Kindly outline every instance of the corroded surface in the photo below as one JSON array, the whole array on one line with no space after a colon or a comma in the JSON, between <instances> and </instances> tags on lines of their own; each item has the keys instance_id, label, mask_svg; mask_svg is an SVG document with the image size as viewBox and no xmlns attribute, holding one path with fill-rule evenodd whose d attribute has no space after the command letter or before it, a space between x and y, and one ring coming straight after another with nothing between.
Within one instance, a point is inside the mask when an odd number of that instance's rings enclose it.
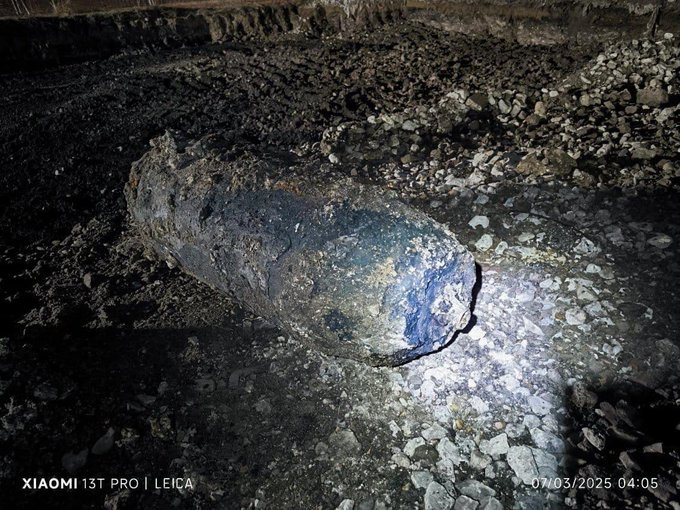
<instances>
[{"instance_id":1,"label":"corroded surface","mask_svg":"<svg viewBox=\"0 0 680 510\"><path fill-rule=\"evenodd\" d=\"M152 141L153 148L133 166L126 194L130 211L144 238L161 257L227 294L234 295L254 312L270 319L297 336L309 340L325 352L380 364L396 365L442 347L468 323L475 275L474 262L469 252L459 244L447 228L374 187L365 186L327 176L286 175L286 168L263 164L256 168L242 167L236 162L221 161L219 151L206 150L200 142L188 147L168 134Z\"/></svg>"}]
</instances>

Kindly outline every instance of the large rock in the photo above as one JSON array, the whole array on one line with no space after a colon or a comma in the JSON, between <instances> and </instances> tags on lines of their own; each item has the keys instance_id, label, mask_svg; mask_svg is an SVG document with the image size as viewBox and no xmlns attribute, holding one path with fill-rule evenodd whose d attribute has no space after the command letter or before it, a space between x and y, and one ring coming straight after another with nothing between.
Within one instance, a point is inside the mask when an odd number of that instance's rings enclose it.
<instances>
[{"instance_id":1,"label":"large rock","mask_svg":"<svg viewBox=\"0 0 680 510\"><path fill-rule=\"evenodd\" d=\"M576 161L564 151L560 149L550 148L544 150L542 153L538 152L531 152L524 157L517 167L517 172L521 174L535 176L535 177L549 175L563 177L571 175L577 165Z\"/></svg>"},{"instance_id":2,"label":"large rock","mask_svg":"<svg viewBox=\"0 0 680 510\"><path fill-rule=\"evenodd\" d=\"M669 103L669 96L667 92L661 88L653 88L649 87L641 89L637 92L637 97L636 99L637 103L653 107L659 107Z\"/></svg>"},{"instance_id":3,"label":"large rock","mask_svg":"<svg viewBox=\"0 0 680 510\"><path fill-rule=\"evenodd\" d=\"M133 165L126 193L129 210L144 242L165 260L223 292L235 297L252 310L327 353L379 364L396 365L443 346L469 321L472 288L475 282L474 259L447 228L381 190L328 175L297 175L283 164L251 163L224 160L221 148L207 148L210 142L187 144L168 134L153 141L151 150Z\"/></svg>"}]
</instances>

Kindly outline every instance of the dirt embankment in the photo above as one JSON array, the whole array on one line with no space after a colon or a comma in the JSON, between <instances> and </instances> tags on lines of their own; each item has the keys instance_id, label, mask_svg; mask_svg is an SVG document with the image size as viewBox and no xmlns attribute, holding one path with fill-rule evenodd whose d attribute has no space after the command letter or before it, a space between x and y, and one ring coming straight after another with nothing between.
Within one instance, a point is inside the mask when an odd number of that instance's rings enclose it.
<instances>
[{"instance_id":1,"label":"dirt embankment","mask_svg":"<svg viewBox=\"0 0 680 510\"><path fill-rule=\"evenodd\" d=\"M249 2L188 2L171 4L158 1L159 8L133 8L121 1L111 3L124 10L64 16L44 16L40 1L31 3L34 8L26 17L0 19L0 72L104 58L121 52L149 48L177 47L274 35L289 32L318 36L357 27L372 27L407 17L440 30L493 37L528 44L550 44L572 42L586 42L643 36L656 30L675 31L680 25L680 7L674 2L662 4L651 0L587 3L580 1L553 0L548 2L493 0L474 2L463 0L323 0L286 2L271 0L259 3ZM11 14L0 1L0 15ZM40 17L29 17L36 12L42 13Z\"/></svg>"},{"instance_id":2,"label":"dirt embankment","mask_svg":"<svg viewBox=\"0 0 680 510\"><path fill-rule=\"evenodd\" d=\"M336 6L309 6L289 4L257 5L204 10L163 8L79 15L66 17L46 17L7 19L0 19L0 72L104 58L121 52L141 49L170 48L266 36L289 32L300 33L314 36L346 29L350 25L360 23L364 26L378 25L398 18L402 11L382 7L371 10L362 9L359 16L353 15Z\"/></svg>"},{"instance_id":3,"label":"dirt embankment","mask_svg":"<svg viewBox=\"0 0 680 510\"><path fill-rule=\"evenodd\" d=\"M674 3L661 6L657 1L613 1L591 2L554 0L545 2L494 0L472 2L463 0L437 1L407 0L407 9L411 17L429 25L447 31L469 34L482 34L527 44L550 44L570 42L589 42L614 39L624 39L644 36L657 31L676 31L680 23L680 7Z\"/></svg>"}]
</instances>

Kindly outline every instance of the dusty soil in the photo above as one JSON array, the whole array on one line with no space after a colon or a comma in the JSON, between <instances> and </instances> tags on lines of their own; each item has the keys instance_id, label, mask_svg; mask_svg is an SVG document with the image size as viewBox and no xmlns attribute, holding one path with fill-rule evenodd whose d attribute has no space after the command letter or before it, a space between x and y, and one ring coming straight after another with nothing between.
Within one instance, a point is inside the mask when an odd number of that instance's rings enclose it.
<instances>
[{"instance_id":1,"label":"dusty soil","mask_svg":"<svg viewBox=\"0 0 680 510\"><path fill-rule=\"evenodd\" d=\"M600 92L586 92L578 74L595 63L601 47L535 47L450 34L406 22L366 33L311 40L298 36L158 52L127 53L107 60L0 77L0 204L0 297L0 494L9 508L376 508L455 508L628 507L678 508L678 472L678 246L680 218L677 197L677 88L664 105L633 109L636 97L601 98L617 85L603 82ZM148 147L149 140L170 128L194 138L216 133L233 145L227 156L248 163L264 158L295 166L336 165L339 174L389 187L451 228L476 255L481 270L474 324L441 351L396 369L379 369L323 355L269 327L265 321L189 277L147 258L127 217L122 191L131 165ZM619 100L612 105L639 146L601 150L608 138L587 127L576 134L569 127L591 122L613 132L608 116L589 105ZM21 489L21 477L104 477L104 488L53 491ZM110 486L113 477L190 477L194 489L122 489ZM613 489L532 488L532 479L575 477L613 480ZM477 90L496 99L466 101ZM653 489L641 478L658 479Z\"/></svg>"}]
</instances>

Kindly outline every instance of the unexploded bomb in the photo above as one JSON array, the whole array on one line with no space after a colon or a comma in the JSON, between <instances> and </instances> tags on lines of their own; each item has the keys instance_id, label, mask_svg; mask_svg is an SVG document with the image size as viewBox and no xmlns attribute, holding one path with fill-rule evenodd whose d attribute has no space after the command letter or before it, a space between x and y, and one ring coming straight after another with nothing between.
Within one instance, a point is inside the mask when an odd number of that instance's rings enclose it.
<instances>
[{"instance_id":1,"label":"unexploded bomb","mask_svg":"<svg viewBox=\"0 0 680 510\"><path fill-rule=\"evenodd\" d=\"M189 145L168 134L153 141L151 150L133 165L126 193L129 210L145 242L165 259L220 291L233 296L256 313L329 354L357 359L376 365L397 365L441 347L468 323L475 272L474 259L446 227L377 188L323 175L301 175L280 165L239 165L222 159L219 151L204 141Z\"/></svg>"}]
</instances>

